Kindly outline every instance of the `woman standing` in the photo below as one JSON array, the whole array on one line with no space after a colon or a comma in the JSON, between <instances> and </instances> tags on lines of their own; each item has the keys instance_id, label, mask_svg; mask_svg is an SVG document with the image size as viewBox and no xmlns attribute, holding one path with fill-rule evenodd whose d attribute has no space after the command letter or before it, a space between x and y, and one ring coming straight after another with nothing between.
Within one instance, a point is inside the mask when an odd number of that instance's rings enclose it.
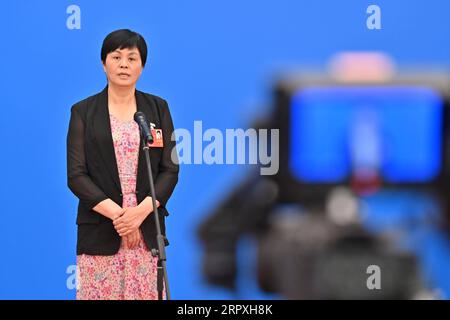
<instances>
[{"instance_id":1,"label":"woman standing","mask_svg":"<svg viewBox=\"0 0 450 320\"><path fill-rule=\"evenodd\" d=\"M174 141L171 137L174 129L167 102L162 98L136 90L136 85L147 60L147 47L144 38L137 33L126 29L111 32L104 40L101 52L101 59L108 83L104 90L73 105L67 138L67 155L68 187L79 199L77 219L77 264L79 273L76 299L157 299L156 280L156 258L152 257L149 249L157 247L153 208L144 154L141 150L141 139L138 125L134 120L134 112L141 111L156 129L161 129L163 143L149 148L161 230L165 236L165 217L168 213L165 207L177 183L179 170Z\"/></svg>"}]
</instances>

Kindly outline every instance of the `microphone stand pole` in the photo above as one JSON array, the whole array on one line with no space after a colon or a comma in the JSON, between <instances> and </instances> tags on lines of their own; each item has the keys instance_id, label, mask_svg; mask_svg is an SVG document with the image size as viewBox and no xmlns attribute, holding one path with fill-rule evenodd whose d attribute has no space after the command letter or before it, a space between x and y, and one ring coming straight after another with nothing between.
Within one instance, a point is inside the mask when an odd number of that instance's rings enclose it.
<instances>
[{"instance_id":1,"label":"microphone stand pole","mask_svg":"<svg viewBox=\"0 0 450 320\"><path fill-rule=\"evenodd\" d=\"M156 226L157 232L157 243L158 249L152 249L151 252L153 256L158 258L157 265L157 283L158 299L163 301L163 291L164 287L166 291L166 299L170 301L170 293L167 273L166 262L165 241L165 237L161 233L161 228L160 226L158 209L156 204L154 184L153 179L151 166L151 162L149 154L149 147L145 137L142 134L142 139L143 149L145 156L148 176L152 200L154 211L154 221ZM165 283L163 288L163 281Z\"/></svg>"}]
</instances>

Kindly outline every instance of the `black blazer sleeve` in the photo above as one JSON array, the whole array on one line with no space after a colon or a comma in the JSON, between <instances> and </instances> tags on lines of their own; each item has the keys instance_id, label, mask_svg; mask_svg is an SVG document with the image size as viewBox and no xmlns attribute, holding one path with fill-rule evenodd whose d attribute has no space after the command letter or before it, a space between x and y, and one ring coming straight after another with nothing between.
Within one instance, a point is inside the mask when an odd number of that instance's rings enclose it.
<instances>
[{"instance_id":1,"label":"black blazer sleeve","mask_svg":"<svg viewBox=\"0 0 450 320\"><path fill-rule=\"evenodd\" d=\"M86 164L85 149L84 138L85 140L85 124L80 114L79 107L78 109L75 104L71 109L71 114L67 138L67 168L68 186L73 193L78 197L81 203L91 210L100 202L108 198L104 192L94 183L89 175Z\"/></svg>"},{"instance_id":2,"label":"black blazer sleeve","mask_svg":"<svg viewBox=\"0 0 450 320\"><path fill-rule=\"evenodd\" d=\"M165 207L178 181L178 177L179 167L176 149L176 142L174 136L172 140L172 135L174 135L174 127L173 123L167 102L161 98L160 104L161 112L161 125L163 133L163 141L164 147L163 147L161 160L159 166L159 172L156 178L155 185L156 200L160 202L161 206Z\"/></svg>"}]
</instances>

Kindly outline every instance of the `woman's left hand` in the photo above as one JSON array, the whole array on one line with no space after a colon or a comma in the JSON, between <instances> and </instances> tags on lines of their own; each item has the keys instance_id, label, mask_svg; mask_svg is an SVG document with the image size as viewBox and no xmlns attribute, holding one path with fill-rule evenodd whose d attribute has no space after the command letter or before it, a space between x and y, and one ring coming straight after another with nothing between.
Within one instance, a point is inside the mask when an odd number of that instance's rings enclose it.
<instances>
[{"instance_id":1,"label":"woman's left hand","mask_svg":"<svg viewBox=\"0 0 450 320\"><path fill-rule=\"evenodd\" d=\"M128 235L136 231L140 226L148 214L140 207L130 207L126 209L125 213L118 218L113 221L113 225L120 236L123 237Z\"/></svg>"}]
</instances>

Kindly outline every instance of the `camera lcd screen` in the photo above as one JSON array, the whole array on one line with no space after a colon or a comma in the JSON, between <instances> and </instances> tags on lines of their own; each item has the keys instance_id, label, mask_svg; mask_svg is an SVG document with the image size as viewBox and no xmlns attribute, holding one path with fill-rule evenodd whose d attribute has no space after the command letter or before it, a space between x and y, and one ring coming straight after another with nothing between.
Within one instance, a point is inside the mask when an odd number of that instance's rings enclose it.
<instances>
[{"instance_id":1,"label":"camera lcd screen","mask_svg":"<svg viewBox=\"0 0 450 320\"><path fill-rule=\"evenodd\" d=\"M304 183L339 183L349 178L356 169L365 169L376 170L383 181L390 183L424 183L431 182L439 175L442 164L443 119L444 105L443 99L437 91L424 87L391 86L385 87L359 87L310 87L299 90L292 96L290 108L290 150L289 163L292 176Z\"/></svg>"}]
</instances>

